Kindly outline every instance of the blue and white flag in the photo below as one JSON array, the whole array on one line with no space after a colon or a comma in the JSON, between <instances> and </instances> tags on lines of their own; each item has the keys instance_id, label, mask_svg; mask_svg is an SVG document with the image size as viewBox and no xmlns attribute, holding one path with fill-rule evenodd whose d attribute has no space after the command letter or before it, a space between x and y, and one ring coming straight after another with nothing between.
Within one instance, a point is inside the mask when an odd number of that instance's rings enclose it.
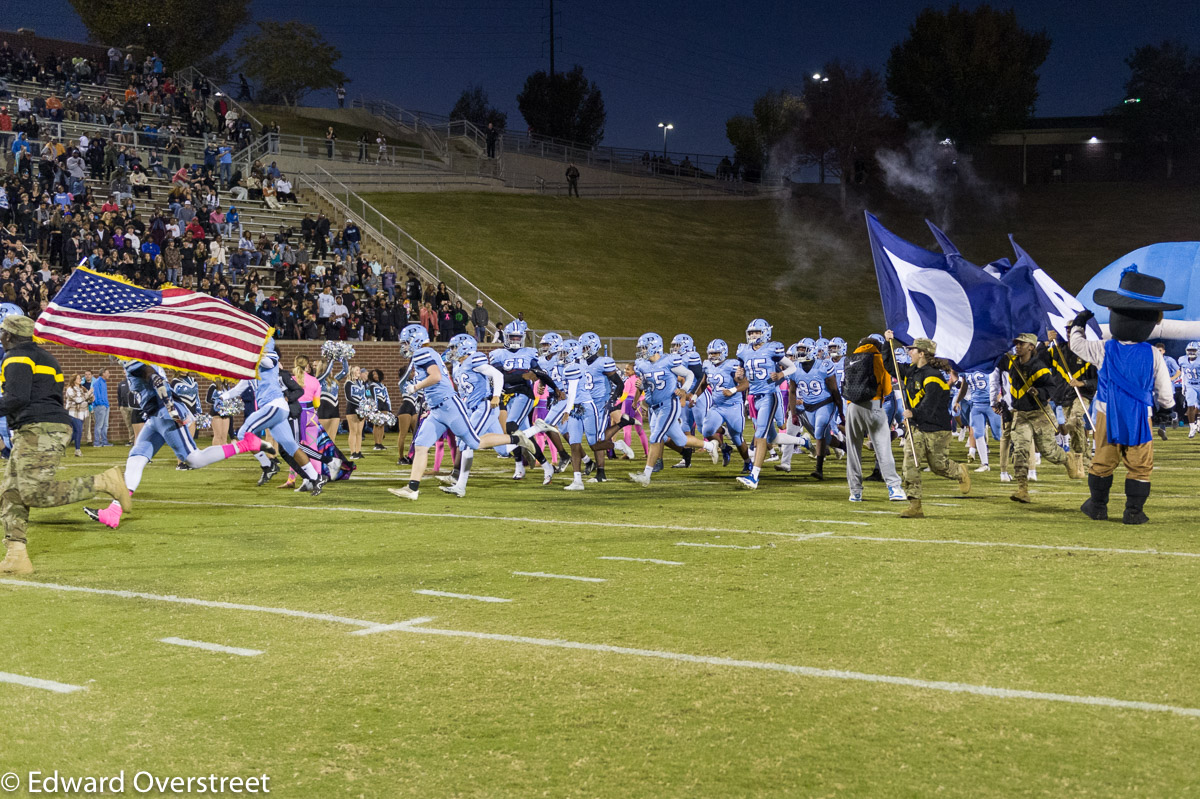
<instances>
[{"instance_id":1,"label":"blue and white flag","mask_svg":"<svg viewBox=\"0 0 1200 799\"><path fill-rule=\"evenodd\" d=\"M1023 311L1026 315L1033 314L1034 321L1026 323L1017 331L1017 319L1014 318L1014 332L1037 332L1040 340L1047 340L1047 330L1054 329L1063 342L1067 341L1067 326L1085 307L1076 297L1059 286L1015 241L1011 233L1009 237L1017 259L1012 271L1003 280L1008 284L1010 275L1019 271L1026 272L1018 279L1029 284L1031 292L1020 299L1015 291L1012 296L1014 315ZM1102 339L1101 330L1094 319L1087 324L1086 337L1091 340ZM1038 324L1030 328L1029 324Z\"/></svg>"},{"instance_id":2,"label":"blue and white flag","mask_svg":"<svg viewBox=\"0 0 1200 799\"><path fill-rule=\"evenodd\" d=\"M962 371L990 368L996 359L1011 347L1013 335L1010 313L1009 290L1001 281L964 259L942 233L934 229L939 241L952 251L945 254L932 252L900 238L883 227L875 216L867 212L866 221L887 325L904 344L922 336L937 342L937 356L949 361Z\"/></svg>"}]
</instances>

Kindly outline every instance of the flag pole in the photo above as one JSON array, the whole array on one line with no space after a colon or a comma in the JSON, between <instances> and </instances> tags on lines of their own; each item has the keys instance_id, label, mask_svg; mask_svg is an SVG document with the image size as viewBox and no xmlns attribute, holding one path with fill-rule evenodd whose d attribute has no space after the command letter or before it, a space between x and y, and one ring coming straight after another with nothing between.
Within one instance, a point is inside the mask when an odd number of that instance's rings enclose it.
<instances>
[{"instance_id":1,"label":"flag pole","mask_svg":"<svg viewBox=\"0 0 1200 799\"><path fill-rule=\"evenodd\" d=\"M891 343L895 338L888 338L887 340L892 356L894 372L897 380L897 386L900 388L902 411L907 402L906 393L900 375L897 362L894 355L894 349ZM908 439L916 467L920 466L912 434L912 428L908 418L902 415L907 433L907 439Z\"/></svg>"}]
</instances>

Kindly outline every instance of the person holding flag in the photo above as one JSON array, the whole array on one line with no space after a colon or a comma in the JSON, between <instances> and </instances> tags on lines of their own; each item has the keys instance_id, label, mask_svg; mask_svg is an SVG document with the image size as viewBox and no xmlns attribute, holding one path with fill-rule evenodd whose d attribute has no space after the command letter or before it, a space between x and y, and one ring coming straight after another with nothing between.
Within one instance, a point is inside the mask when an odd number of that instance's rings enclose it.
<instances>
[{"instance_id":1,"label":"person holding flag","mask_svg":"<svg viewBox=\"0 0 1200 799\"><path fill-rule=\"evenodd\" d=\"M971 486L970 472L965 465L950 459L949 450L951 438L950 389L943 376L944 362L935 358L937 344L928 338L918 338L907 348L911 363L898 367L903 378L904 418L911 431L910 442L904 447L903 486L910 505L900 513L901 518L923 518L921 469L927 465L932 473L957 481L962 494L969 493ZM890 329L884 333L890 345L895 339Z\"/></svg>"}]
</instances>

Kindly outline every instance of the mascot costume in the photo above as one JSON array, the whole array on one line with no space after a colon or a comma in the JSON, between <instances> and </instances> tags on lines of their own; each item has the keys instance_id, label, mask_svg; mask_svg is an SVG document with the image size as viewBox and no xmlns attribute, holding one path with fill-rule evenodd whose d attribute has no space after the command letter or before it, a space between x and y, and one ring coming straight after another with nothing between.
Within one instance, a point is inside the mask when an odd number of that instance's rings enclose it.
<instances>
[{"instance_id":1,"label":"mascot costume","mask_svg":"<svg viewBox=\"0 0 1200 799\"><path fill-rule=\"evenodd\" d=\"M1071 351L1099 369L1095 424L1096 452L1088 473L1089 498L1079 509L1092 520L1107 520L1109 495L1118 461L1126 466L1124 524L1142 524L1148 521L1143 509L1150 492L1150 479L1153 468L1151 414L1157 406L1164 414L1174 407L1173 387L1162 354L1147 341L1166 311L1181 309L1181 305L1162 302L1166 284L1159 278L1139 273L1135 264L1123 270L1117 291L1098 289L1093 294L1094 303L1110 308L1110 339L1102 342L1086 340L1084 327L1093 313L1082 311L1068 329Z\"/></svg>"}]
</instances>

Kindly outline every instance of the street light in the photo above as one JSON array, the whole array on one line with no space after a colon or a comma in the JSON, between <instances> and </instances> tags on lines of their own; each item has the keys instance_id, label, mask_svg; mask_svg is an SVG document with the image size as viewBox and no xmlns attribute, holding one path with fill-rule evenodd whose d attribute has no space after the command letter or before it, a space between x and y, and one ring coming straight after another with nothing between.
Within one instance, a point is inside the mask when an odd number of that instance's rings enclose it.
<instances>
[{"instance_id":1,"label":"street light","mask_svg":"<svg viewBox=\"0 0 1200 799\"><path fill-rule=\"evenodd\" d=\"M664 146L663 152L664 156L664 160L667 156L667 132L673 129L673 124L669 123L663 123L659 122L657 126L663 130Z\"/></svg>"},{"instance_id":2,"label":"street light","mask_svg":"<svg viewBox=\"0 0 1200 799\"><path fill-rule=\"evenodd\" d=\"M823 76L819 73L814 73L812 76L812 81L820 83L828 82L829 80L828 76Z\"/></svg>"}]
</instances>

